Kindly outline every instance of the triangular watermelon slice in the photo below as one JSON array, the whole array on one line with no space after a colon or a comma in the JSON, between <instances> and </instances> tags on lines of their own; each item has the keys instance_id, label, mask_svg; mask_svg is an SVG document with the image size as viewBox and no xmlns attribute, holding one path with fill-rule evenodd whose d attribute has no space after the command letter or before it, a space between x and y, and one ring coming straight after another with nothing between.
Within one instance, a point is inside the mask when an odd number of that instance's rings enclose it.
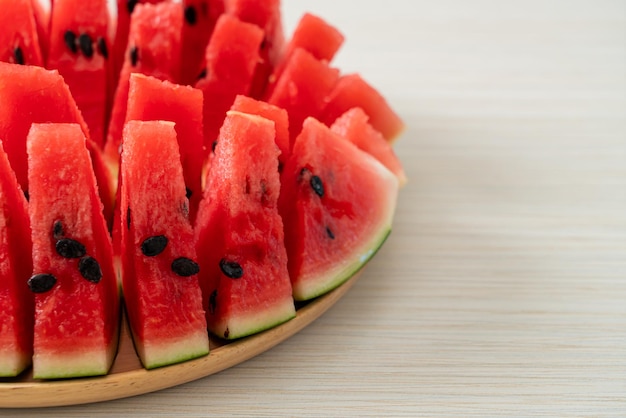
<instances>
[{"instance_id":1,"label":"triangular watermelon slice","mask_svg":"<svg viewBox=\"0 0 626 418\"><path fill-rule=\"evenodd\" d=\"M238 94L248 95L251 86L256 66L259 60L259 50L263 37L263 31L258 27L252 24L243 22L232 16L223 14L218 20L214 31L206 50L206 74L194 85L204 93L204 125L205 149L210 150L218 135L226 114Z\"/></svg>"},{"instance_id":2,"label":"triangular watermelon slice","mask_svg":"<svg viewBox=\"0 0 626 418\"><path fill-rule=\"evenodd\" d=\"M156 4L137 4L134 8L131 16L130 27L124 62L120 74L116 90L106 141L105 152L114 168L118 163L123 130L128 102L129 84L130 74L137 72L173 82L178 82L180 75L181 43L180 45L183 17L183 11L180 4L173 2L165 2Z\"/></svg>"},{"instance_id":3,"label":"triangular watermelon slice","mask_svg":"<svg viewBox=\"0 0 626 418\"><path fill-rule=\"evenodd\" d=\"M198 281L198 268L192 228L188 218L188 206L174 123L161 121L130 121L125 125L120 177L120 223L123 293L134 343L143 365L149 369L179 362L208 354L209 343L200 287Z\"/></svg>"},{"instance_id":4,"label":"triangular watermelon slice","mask_svg":"<svg viewBox=\"0 0 626 418\"><path fill-rule=\"evenodd\" d=\"M404 123L391 107L381 93L368 83L357 73L352 74L342 75L326 99L324 109L321 113L319 119L329 126L339 117L347 111L355 107L361 107L369 117L369 123L386 138L390 142L397 138L404 129Z\"/></svg>"},{"instance_id":5,"label":"triangular watermelon slice","mask_svg":"<svg viewBox=\"0 0 626 418\"><path fill-rule=\"evenodd\" d=\"M198 77L205 65L205 58L204 53L218 18L224 11L224 0L183 0L184 14L184 19L182 33L181 37L182 41L182 56L184 60L184 64L181 68L181 83L192 85L197 81Z\"/></svg>"},{"instance_id":6,"label":"triangular watermelon slice","mask_svg":"<svg viewBox=\"0 0 626 418\"><path fill-rule=\"evenodd\" d=\"M304 121L308 116L318 117L325 105L327 97L333 89L339 77L339 70L330 67L326 61L318 59L305 49L296 48L290 56L267 101L272 104L285 109L289 115L289 125L291 142L293 148L293 142L300 132Z\"/></svg>"},{"instance_id":7,"label":"triangular watermelon slice","mask_svg":"<svg viewBox=\"0 0 626 418\"><path fill-rule=\"evenodd\" d=\"M229 110L221 131L208 178L206 191L199 210L196 226L196 243L200 264L200 277L209 330L219 337L229 339L239 338L266 329L293 318L295 312L287 266L286 252L283 237L283 225L277 209L277 201L280 190L274 124L267 119Z\"/></svg>"},{"instance_id":8,"label":"triangular watermelon slice","mask_svg":"<svg viewBox=\"0 0 626 418\"><path fill-rule=\"evenodd\" d=\"M344 36L333 26L328 23L322 18L310 13L305 13L301 18L294 31L268 81L268 85L264 95L269 98L287 63L296 49L301 48L313 55L316 59L330 62L344 42Z\"/></svg>"},{"instance_id":9,"label":"triangular watermelon slice","mask_svg":"<svg viewBox=\"0 0 626 418\"><path fill-rule=\"evenodd\" d=\"M248 114L261 116L274 122L276 134L275 141L280 151L279 160L279 172L286 162L291 152L289 136L289 122L287 112L283 109L265 102L248 97L249 96L238 95L235 100L231 108L233 110Z\"/></svg>"},{"instance_id":10,"label":"triangular watermelon slice","mask_svg":"<svg viewBox=\"0 0 626 418\"><path fill-rule=\"evenodd\" d=\"M407 180L404 170L390 143L385 139L381 133L376 130L368 123L369 117L362 109L357 107L347 111L334 122L331 127L332 131L352 142L359 148L373 156L377 159L398 177L401 187L404 186Z\"/></svg>"},{"instance_id":11,"label":"triangular watermelon slice","mask_svg":"<svg viewBox=\"0 0 626 418\"><path fill-rule=\"evenodd\" d=\"M33 275L27 282L36 296L33 372L35 378L57 378L106 374L111 366L117 347L120 312L117 280L113 269L111 241L102 212L102 204L98 196L96 182L83 132L78 124L33 124L28 136L29 180L31 195L29 206L33 244Z\"/></svg>"},{"instance_id":12,"label":"triangular watermelon slice","mask_svg":"<svg viewBox=\"0 0 626 418\"><path fill-rule=\"evenodd\" d=\"M260 58L256 66L250 90L250 95L255 98L261 98L267 85L268 79L274 67L277 63L282 53L284 45L284 35L280 10L280 0L266 0L262 1L254 0L225 0L226 13L231 15L244 22L250 23L255 25L262 29L264 33L264 37L260 47Z\"/></svg>"},{"instance_id":13,"label":"triangular watermelon slice","mask_svg":"<svg viewBox=\"0 0 626 418\"><path fill-rule=\"evenodd\" d=\"M0 373L2 377L19 375L31 362L33 333L33 296L28 290L26 283L32 272L32 259L28 256L32 250L27 203L0 142L0 202L2 202L2 211L0 211L0 307Z\"/></svg>"},{"instance_id":14,"label":"triangular watermelon slice","mask_svg":"<svg viewBox=\"0 0 626 418\"><path fill-rule=\"evenodd\" d=\"M201 91L192 87L180 85L136 73L130 75L129 96L126 121L135 120L164 120L174 122L180 154L189 205L190 217L192 224L202 195L201 182L202 168L204 151L203 146L203 117L202 112L203 96Z\"/></svg>"},{"instance_id":15,"label":"triangular watermelon slice","mask_svg":"<svg viewBox=\"0 0 626 418\"><path fill-rule=\"evenodd\" d=\"M87 146L98 183L100 196L104 205L105 218L110 221L113 215L113 188L111 176L102 158L99 147L89 139L88 128L72 97L68 87L58 72L35 66L25 66L0 62L0 138L19 183L25 193L28 193L28 163L26 149L26 138L32 123L74 123L79 124L83 133L87 138Z\"/></svg>"},{"instance_id":16,"label":"triangular watermelon slice","mask_svg":"<svg viewBox=\"0 0 626 418\"><path fill-rule=\"evenodd\" d=\"M285 225L285 241L288 251L289 269L295 300L307 300L321 295L343 283L358 271L375 253L390 233L399 188L396 176L370 155L359 149L353 144L331 132L327 126L311 117L304 121L303 129L295 142L291 157L281 176L283 189L280 196L280 206Z\"/></svg>"},{"instance_id":17,"label":"triangular watermelon slice","mask_svg":"<svg viewBox=\"0 0 626 418\"><path fill-rule=\"evenodd\" d=\"M58 70L67 84L90 130L90 138L101 148L104 143L104 134L106 118L108 65L110 45L108 38L109 20L106 0L92 0L85 2L78 0L55 0L50 25L50 46L47 64L47 68Z\"/></svg>"},{"instance_id":18,"label":"triangular watermelon slice","mask_svg":"<svg viewBox=\"0 0 626 418\"><path fill-rule=\"evenodd\" d=\"M10 2L4 2L0 8L0 45L0 61L26 65L34 65L43 66L43 60L39 44L36 24L35 22L31 0L13 0Z\"/></svg>"}]
</instances>

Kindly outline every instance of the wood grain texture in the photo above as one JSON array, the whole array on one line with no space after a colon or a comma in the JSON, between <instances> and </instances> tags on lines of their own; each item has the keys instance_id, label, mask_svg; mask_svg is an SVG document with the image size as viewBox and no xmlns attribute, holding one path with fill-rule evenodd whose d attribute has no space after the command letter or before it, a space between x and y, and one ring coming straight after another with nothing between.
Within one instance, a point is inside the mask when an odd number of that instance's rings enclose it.
<instances>
[{"instance_id":1,"label":"wood grain texture","mask_svg":"<svg viewBox=\"0 0 626 418\"><path fill-rule=\"evenodd\" d=\"M626 3L619 0L530 0L523 2L488 0L390 0L381 2L283 0L288 34L301 13L308 9L341 28L347 39L336 64L346 71L357 71L382 91L407 122L407 131L395 144L410 181L401 192L393 234L350 292L324 316L289 340L243 364L207 378L148 395L84 406L28 411L39 416L329 416L616 416L626 416ZM0 410L0 415L13 416L17 411Z\"/></svg>"}]
</instances>

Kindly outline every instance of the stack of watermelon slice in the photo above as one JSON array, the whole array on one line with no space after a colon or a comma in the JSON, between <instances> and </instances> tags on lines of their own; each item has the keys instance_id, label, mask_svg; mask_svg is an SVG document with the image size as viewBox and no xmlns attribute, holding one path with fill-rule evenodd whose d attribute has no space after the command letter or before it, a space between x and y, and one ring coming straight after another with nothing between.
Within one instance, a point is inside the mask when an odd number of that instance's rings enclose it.
<instances>
[{"instance_id":1,"label":"stack of watermelon slice","mask_svg":"<svg viewBox=\"0 0 626 418\"><path fill-rule=\"evenodd\" d=\"M330 63L345 39L338 30L317 16L304 14L290 39L284 39L279 0L204 0L154 1L1 0L0 13L0 259L0 376L16 376L31 368L36 380L107 374L115 357L122 313L125 310L137 353L145 368L159 367L209 354L210 338L235 339L265 330L296 317L296 302L311 300L332 290L353 276L373 255L390 233L398 191L407 179L391 146L404 124L379 93L358 74L343 74Z\"/></svg>"}]
</instances>

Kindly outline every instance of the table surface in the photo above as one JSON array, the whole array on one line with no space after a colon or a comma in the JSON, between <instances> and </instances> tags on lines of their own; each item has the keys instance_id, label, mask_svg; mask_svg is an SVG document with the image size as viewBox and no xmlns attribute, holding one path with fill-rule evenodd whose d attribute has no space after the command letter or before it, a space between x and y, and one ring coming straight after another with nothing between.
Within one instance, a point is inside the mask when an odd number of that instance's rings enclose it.
<instances>
[{"instance_id":1,"label":"table surface","mask_svg":"<svg viewBox=\"0 0 626 418\"><path fill-rule=\"evenodd\" d=\"M302 12L312 11L340 28L347 38L335 63L345 72L358 71L383 93L407 123L407 129L395 146L410 179L400 196L392 235L351 291L320 319L286 342L245 363L207 378L152 394L91 405L27 411L38 416L317 416L440 416L449 415L626 416L626 3L619 0L436 1L416 0L361 1L283 0L286 33L290 34ZM15 415L16 411L0 410L0 415Z\"/></svg>"}]
</instances>

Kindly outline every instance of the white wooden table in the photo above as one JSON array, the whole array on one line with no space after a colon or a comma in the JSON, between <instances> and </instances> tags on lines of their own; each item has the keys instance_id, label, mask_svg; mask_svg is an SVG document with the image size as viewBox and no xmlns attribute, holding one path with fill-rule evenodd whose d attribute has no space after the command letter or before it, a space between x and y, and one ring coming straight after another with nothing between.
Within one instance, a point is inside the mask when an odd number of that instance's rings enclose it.
<instances>
[{"instance_id":1,"label":"white wooden table","mask_svg":"<svg viewBox=\"0 0 626 418\"><path fill-rule=\"evenodd\" d=\"M340 28L348 39L335 63L345 71L358 71L383 92L409 125L396 147L410 180L401 193L393 235L350 292L322 318L283 344L243 364L213 376L156 393L92 405L27 411L38 416L89 417L108 416L412 416L626 416L626 2L618 0L529 0L522 2L494 0L399 0L375 1L284 0L285 23L288 34L304 10L320 15ZM0 410L1 416L15 416L16 410Z\"/></svg>"}]
</instances>

